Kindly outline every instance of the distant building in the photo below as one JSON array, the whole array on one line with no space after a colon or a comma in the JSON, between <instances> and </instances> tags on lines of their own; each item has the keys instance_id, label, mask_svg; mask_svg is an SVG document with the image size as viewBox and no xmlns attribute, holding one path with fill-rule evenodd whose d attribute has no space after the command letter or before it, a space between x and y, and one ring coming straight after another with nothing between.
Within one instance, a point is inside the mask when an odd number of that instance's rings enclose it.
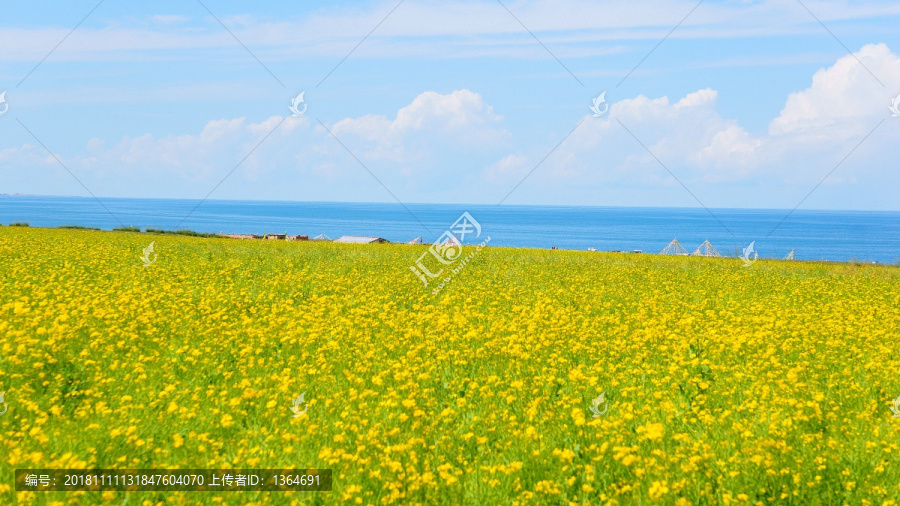
<instances>
[{"instance_id":1,"label":"distant building","mask_svg":"<svg viewBox=\"0 0 900 506\"><path fill-rule=\"evenodd\" d=\"M264 236L253 234L226 234L220 233L219 236L235 239L259 239L304 241L309 240L308 235L292 235L294 236L283 234L267 234Z\"/></svg>"},{"instance_id":2,"label":"distant building","mask_svg":"<svg viewBox=\"0 0 900 506\"><path fill-rule=\"evenodd\" d=\"M368 244L375 243L388 243L389 241L385 239L377 237L369 236L358 236L346 235L338 238L333 242L342 243Z\"/></svg>"},{"instance_id":3,"label":"distant building","mask_svg":"<svg viewBox=\"0 0 900 506\"><path fill-rule=\"evenodd\" d=\"M261 238L261 236L252 234L219 234L220 236L229 238L238 239L257 239Z\"/></svg>"}]
</instances>

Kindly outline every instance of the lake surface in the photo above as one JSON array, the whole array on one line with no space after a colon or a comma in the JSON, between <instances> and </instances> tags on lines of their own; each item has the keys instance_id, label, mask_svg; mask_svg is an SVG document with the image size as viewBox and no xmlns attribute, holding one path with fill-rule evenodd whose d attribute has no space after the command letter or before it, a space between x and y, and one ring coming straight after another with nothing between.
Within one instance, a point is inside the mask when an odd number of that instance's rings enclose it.
<instances>
[{"instance_id":1,"label":"lake surface","mask_svg":"<svg viewBox=\"0 0 900 506\"><path fill-rule=\"evenodd\" d=\"M723 256L735 256L753 240L761 258L782 258L794 249L796 259L846 261L853 260L900 264L900 212L781 210L537 206L414 204L310 202L138 199L70 197L22 196L0 195L0 223L25 222L38 227L73 225L106 229L123 226L218 233L279 233L316 235L324 234L334 239L342 235L375 235L396 242L407 242L420 235L426 243L435 240L467 211L483 229L478 242L489 236L491 246L550 248L584 250L590 247L603 251L629 251L637 249L658 254L675 236L690 253L707 238Z\"/></svg>"}]
</instances>

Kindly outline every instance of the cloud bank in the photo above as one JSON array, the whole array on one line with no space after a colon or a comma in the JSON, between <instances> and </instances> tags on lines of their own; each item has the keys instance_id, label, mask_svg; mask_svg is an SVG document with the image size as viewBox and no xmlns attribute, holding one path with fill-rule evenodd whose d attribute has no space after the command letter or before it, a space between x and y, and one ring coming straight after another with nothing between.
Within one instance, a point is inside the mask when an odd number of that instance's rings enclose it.
<instances>
[{"instance_id":1,"label":"cloud bank","mask_svg":"<svg viewBox=\"0 0 900 506\"><path fill-rule=\"evenodd\" d=\"M252 123L245 118L216 119L194 134L93 139L80 153L61 158L98 195L200 198L233 171L213 198L392 201L391 192L405 202L496 203L533 170L509 202L598 205L655 205L660 195L677 195L664 204L698 205L680 185L687 186L704 205L719 207L792 207L839 163L841 168L829 177L813 207L828 207L830 195L843 194L848 207L898 209L897 201L878 189L900 187L895 164L900 118L892 118L888 106L900 90L900 59L885 44L871 44L814 73L808 87L786 96L782 110L761 133L746 130L736 119L723 117L717 108L718 91L703 88L677 98L636 96L612 103L607 114L595 119L586 108L580 126L547 157L558 140L532 145L519 141L520 132L474 90L460 89L445 93L426 91L414 97L391 117L373 114L348 117L323 126L314 118L272 117ZM8 186L22 183L21 192L46 193L46 188L29 181L26 174L40 169L62 180L71 179L46 152L31 144L0 150L0 163ZM743 198L719 199L717 187L739 188ZM169 182L151 196L143 191L160 179Z\"/></svg>"}]
</instances>

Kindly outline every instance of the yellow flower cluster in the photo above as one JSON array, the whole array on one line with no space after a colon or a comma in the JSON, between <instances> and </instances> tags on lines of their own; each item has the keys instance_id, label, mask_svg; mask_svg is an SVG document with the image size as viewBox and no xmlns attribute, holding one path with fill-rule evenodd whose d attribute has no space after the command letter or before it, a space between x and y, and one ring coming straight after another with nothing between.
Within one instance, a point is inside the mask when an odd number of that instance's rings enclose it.
<instances>
[{"instance_id":1,"label":"yellow flower cluster","mask_svg":"<svg viewBox=\"0 0 900 506\"><path fill-rule=\"evenodd\" d=\"M900 418L891 417L891 400L900 395L900 271L896 267L764 261L743 269L739 260L485 248L436 296L409 272L421 247L208 239L141 234L0 227L0 388L9 410L0 417L0 504L92 504L97 503L166 504L616 504L889 504L900 499ZM335 482L332 492L145 492L17 493L11 488L14 468L331 468ZM152 240L159 259L147 268L138 257Z\"/></svg>"}]
</instances>

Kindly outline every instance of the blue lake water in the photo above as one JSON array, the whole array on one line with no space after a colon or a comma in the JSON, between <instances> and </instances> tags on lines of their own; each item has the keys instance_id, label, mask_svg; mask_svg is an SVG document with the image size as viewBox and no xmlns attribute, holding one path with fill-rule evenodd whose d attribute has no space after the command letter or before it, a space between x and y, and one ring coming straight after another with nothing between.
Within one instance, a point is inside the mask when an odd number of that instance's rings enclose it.
<instances>
[{"instance_id":1,"label":"blue lake water","mask_svg":"<svg viewBox=\"0 0 900 506\"><path fill-rule=\"evenodd\" d=\"M489 236L491 246L550 248L585 250L590 247L603 251L636 250L658 254L675 236L690 253L707 238L723 256L735 256L753 240L761 258L782 258L794 249L795 259L900 263L900 212L781 210L536 206L415 204L307 202L139 199L60 197L0 195L0 223L25 222L38 227L73 225L106 229L122 226L167 229L190 229L198 232L307 234L311 237L321 234L336 238L342 235L375 235L396 242L407 242L420 235L426 243L434 241L466 211L483 227L479 241Z\"/></svg>"}]
</instances>

